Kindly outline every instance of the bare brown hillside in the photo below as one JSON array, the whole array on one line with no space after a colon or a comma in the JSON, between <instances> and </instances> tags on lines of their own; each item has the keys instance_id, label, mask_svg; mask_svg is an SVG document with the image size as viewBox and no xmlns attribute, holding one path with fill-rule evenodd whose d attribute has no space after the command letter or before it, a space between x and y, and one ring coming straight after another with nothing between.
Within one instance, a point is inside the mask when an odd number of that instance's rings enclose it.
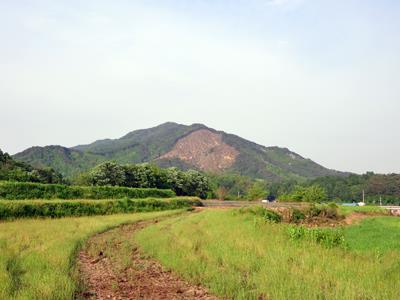
<instances>
[{"instance_id":1,"label":"bare brown hillside","mask_svg":"<svg viewBox=\"0 0 400 300\"><path fill-rule=\"evenodd\" d=\"M178 140L171 151L161 156L159 159L164 159L177 158L198 168L201 170L214 172L221 171L233 165L239 153L234 147L226 144L222 141L222 135L206 129L200 129Z\"/></svg>"}]
</instances>

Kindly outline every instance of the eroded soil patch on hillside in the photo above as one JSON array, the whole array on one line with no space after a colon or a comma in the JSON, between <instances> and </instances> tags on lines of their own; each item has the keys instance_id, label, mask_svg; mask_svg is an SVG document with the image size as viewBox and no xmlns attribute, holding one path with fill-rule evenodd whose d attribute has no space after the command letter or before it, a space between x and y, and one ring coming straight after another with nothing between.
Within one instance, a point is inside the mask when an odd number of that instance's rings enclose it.
<instances>
[{"instance_id":1,"label":"eroded soil patch on hillside","mask_svg":"<svg viewBox=\"0 0 400 300\"><path fill-rule=\"evenodd\" d=\"M157 221L147 221L123 226L92 237L87 243L84 249L79 253L78 266L85 289L76 297L86 299L211 299L219 299L212 295L203 287L191 284L185 281L175 274L163 268L160 263L141 254L139 249L135 245L133 238L135 232Z\"/></svg>"}]
</instances>

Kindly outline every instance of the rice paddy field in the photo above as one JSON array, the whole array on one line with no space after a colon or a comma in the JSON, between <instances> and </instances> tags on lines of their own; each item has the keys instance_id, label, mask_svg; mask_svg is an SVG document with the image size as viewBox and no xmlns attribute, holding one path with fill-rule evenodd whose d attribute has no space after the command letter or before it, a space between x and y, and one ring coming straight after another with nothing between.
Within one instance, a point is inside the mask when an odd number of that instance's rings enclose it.
<instances>
[{"instance_id":1,"label":"rice paddy field","mask_svg":"<svg viewBox=\"0 0 400 300\"><path fill-rule=\"evenodd\" d=\"M340 246L329 248L315 242L306 240L293 241L288 234L290 225L265 222L262 218L252 215L240 214L235 210L207 210L200 213L172 218L146 228L136 235L136 242L140 244L144 252L160 261L165 266L175 271L189 281L205 285L213 293L223 298L234 299L400 299L400 290L398 286L400 279L400 218L392 217L376 217L365 219L358 224L343 228L344 243Z\"/></svg>"},{"instance_id":2,"label":"rice paddy field","mask_svg":"<svg viewBox=\"0 0 400 300\"><path fill-rule=\"evenodd\" d=\"M398 284L400 280L400 218L376 215L385 213L377 207L340 209L342 214L363 213L373 217L361 219L355 225L321 229L307 229L297 225L268 221L260 215L250 213L253 209L207 209L192 213L182 213L188 209L179 209L172 198L174 210L120 214L62 217L51 214L54 218L27 218L32 206L73 202L81 205L89 203L107 203L103 201L68 201L64 200L38 201L16 201L25 208L24 218L0 221L0 299L74 299L79 291L83 289L77 266L77 254L84 246L86 241L97 233L108 232L94 239L87 250L94 255L100 251L108 257L117 273L132 265L132 249L139 248L142 255L156 259L167 269L173 270L176 275L192 284L204 286L213 294L224 299L400 299ZM120 225L155 219L159 220L134 233L125 232ZM320 238L328 238L328 243L320 242ZM301 232L305 238L294 238ZM162 208L146 206L146 210Z\"/></svg>"},{"instance_id":3,"label":"rice paddy field","mask_svg":"<svg viewBox=\"0 0 400 300\"><path fill-rule=\"evenodd\" d=\"M73 299L75 291L80 287L75 268L75 260L78 251L86 239L96 233L104 231L119 225L144 220L169 216L182 212L179 210L171 211L127 214L119 214L103 216L60 218L62 219L23 219L12 221L0 221L0 299Z\"/></svg>"}]
</instances>

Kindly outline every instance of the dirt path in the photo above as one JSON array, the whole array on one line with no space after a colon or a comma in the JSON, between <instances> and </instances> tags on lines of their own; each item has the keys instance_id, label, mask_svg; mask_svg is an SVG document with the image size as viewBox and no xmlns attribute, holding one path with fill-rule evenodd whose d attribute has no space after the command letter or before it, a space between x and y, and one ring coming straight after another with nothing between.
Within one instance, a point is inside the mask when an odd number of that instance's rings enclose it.
<instances>
[{"instance_id":1,"label":"dirt path","mask_svg":"<svg viewBox=\"0 0 400 300\"><path fill-rule=\"evenodd\" d=\"M146 221L129 225L125 225L111 231L96 235L89 240L84 249L79 253L78 266L86 290L81 293L77 298L90 299L196 299L218 300L218 298L212 295L204 288L200 286L193 285L183 280L173 273L164 269L157 261L142 256L138 248L134 246L127 250L125 242L128 238L132 242L132 237L135 232L155 222ZM129 258L124 262L118 260L122 257ZM119 255L119 251L127 251L123 255ZM97 254L93 255L94 248Z\"/></svg>"},{"instance_id":2,"label":"dirt path","mask_svg":"<svg viewBox=\"0 0 400 300\"><path fill-rule=\"evenodd\" d=\"M368 214L356 212L354 212L350 214L344 219L344 224L349 225L357 224L362 220L370 217L377 216L373 214Z\"/></svg>"}]
</instances>

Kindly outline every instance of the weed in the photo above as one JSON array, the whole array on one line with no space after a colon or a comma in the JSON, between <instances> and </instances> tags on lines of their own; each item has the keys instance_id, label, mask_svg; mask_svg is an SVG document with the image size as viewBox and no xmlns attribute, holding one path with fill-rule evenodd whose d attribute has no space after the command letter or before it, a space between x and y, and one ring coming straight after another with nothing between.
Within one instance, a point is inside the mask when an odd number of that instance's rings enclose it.
<instances>
[{"instance_id":1,"label":"weed","mask_svg":"<svg viewBox=\"0 0 400 300\"><path fill-rule=\"evenodd\" d=\"M20 259L18 255L14 254L7 258L5 265L6 270L9 276L9 295L15 297L19 290L21 289L22 285L22 277L25 273L25 271L22 267L22 264Z\"/></svg>"}]
</instances>

